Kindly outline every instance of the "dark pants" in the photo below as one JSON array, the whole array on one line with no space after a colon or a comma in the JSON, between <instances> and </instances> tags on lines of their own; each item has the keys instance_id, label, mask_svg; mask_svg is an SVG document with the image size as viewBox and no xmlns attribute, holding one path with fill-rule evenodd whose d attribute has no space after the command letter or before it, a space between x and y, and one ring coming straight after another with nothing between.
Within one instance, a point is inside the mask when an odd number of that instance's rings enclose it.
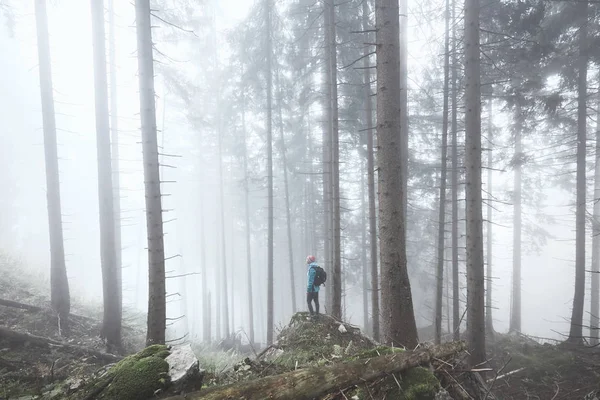
<instances>
[{"instance_id":1,"label":"dark pants","mask_svg":"<svg viewBox=\"0 0 600 400\"><path fill-rule=\"evenodd\" d=\"M319 314L319 293L317 292L308 292L307 295L307 302L309 311L311 315L314 314L312 303L314 301L315 304L316 314Z\"/></svg>"}]
</instances>

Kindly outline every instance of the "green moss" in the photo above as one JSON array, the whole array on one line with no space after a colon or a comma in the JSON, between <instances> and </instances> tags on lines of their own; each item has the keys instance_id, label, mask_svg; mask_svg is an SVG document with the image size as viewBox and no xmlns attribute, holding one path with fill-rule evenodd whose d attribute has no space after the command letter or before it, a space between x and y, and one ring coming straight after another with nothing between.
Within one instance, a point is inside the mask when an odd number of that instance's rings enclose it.
<instances>
[{"instance_id":1,"label":"green moss","mask_svg":"<svg viewBox=\"0 0 600 400\"><path fill-rule=\"evenodd\" d=\"M169 355L169 351L167 346L163 345L155 344L157 345L151 345L144 349L140 352L132 356L139 360L147 357L154 356L165 359Z\"/></svg>"},{"instance_id":2,"label":"green moss","mask_svg":"<svg viewBox=\"0 0 600 400\"><path fill-rule=\"evenodd\" d=\"M169 364L163 359L156 356L150 356L132 362L121 367L112 382L104 392L101 398L106 399L137 400L143 400L152 397L157 390L165 388L169 381L168 376Z\"/></svg>"},{"instance_id":3,"label":"green moss","mask_svg":"<svg viewBox=\"0 0 600 400\"><path fill-rule=\"evenodd\" d=\"M403 398L406 400L433 400L440 387L439 382L432 372L429 369L421 367L417 367L409 370L404 374L402 376L402 380L401 384L403 391Z\"/></svg>"},{"instance_id":4,"label":"green moss","mask_svg":"<svg viewBox=\"0 0 600 400\"><path fill-rule=\"evenodd\" d=\"M142 400L153 397L155 392L160 389L165 389L171 383L168 374L169 366L165 359L169 354L168 348L163 345L153 345L136 354L126 357L115 365L103 376L91 382L81 391L69 398L76 400L84 399L91 393L99 393L96 399Z\"/></svg>"},{"instance_id":5,"label":"green moss","mask_svg":"<svg viewBox=\"0 0 600 400\"><path fill-rule=\"evenodd\" d=\"M400 348L384 346L377 346L375 348L363 351L357 354L353 359L361 359L372 358L385 355L397 353L406 351L404 349Z\"/></svg>"}]
</instances>

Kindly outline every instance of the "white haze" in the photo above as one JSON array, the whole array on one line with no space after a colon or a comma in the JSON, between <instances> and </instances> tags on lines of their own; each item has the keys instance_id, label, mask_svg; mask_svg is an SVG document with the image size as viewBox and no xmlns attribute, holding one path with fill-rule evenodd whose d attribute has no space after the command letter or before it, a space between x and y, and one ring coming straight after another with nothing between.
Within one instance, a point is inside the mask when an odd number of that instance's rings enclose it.
<instances>
[{"instance_id":1,"label":"white haze","mask_svg":"<svg viewBox=\"0 0 600 400\"><path fill-rule=\"evenodd\" d=\"M73 295L79 299L97 302L101 300L96 152L90 14L88 1L62 0L49 5L49 25L58 132L62 199L68 275ZM41 111L39 96L35 27L32 2L24 2L16 8L16 35L12 39L4 27L0 28L0 114L2 123L0 153L3 210L10 210L0 221L0 244L5 251L22 259L25 266L48 280L49 256ZM205 259L209 265L220 265L220 233L217 165L212 146L201 154L191 150L191 141L202 140L189 128L178 102L165 97L161 79L157 77L157 118L159 129L164 128L164 153L182 155L164 161L178 169L165 168L163 179L177 182L163 184L163 192L172 195L165 198L165 220L176 220L166 224L166 246L167 268L171 275L199 271L199 226L204 222L208 251ZM123 231L124 299L126 307L144 311L146 306L147 270L143 183L141 164L134 9L130 2L115 1L117 9L117 45L119 120L121 135L121 168ZM566 332L571 307L574 276L574 236L573 195L548 188L546 212L556 216L557 224L545 227L553 235L539 253L523 254L523 331L539 336L560 337L556 332ZM226 165L225 173L227 262L231 279L228 290L234 289L234 329L246 327L245 245L242 200L243 193L237 170ZM495 213L499 226L494 226L494 269L495 329L506 332L508 326L512 256L511 207L497 205L500 211ZM183 302L172 296L168 316L177 317L182 311L188 314L187 324L193 331L200 332L200 304L195 296L201 287L198 276L168 280L168 293L177 292L192 299L187 310L180 308ZM284 240L278 238L275 275L276 323L284 323L290 315L287 254ZM266 249L261 238L253 247L255 308L266 310ZM236 26L251 4L247 1L231 0L221 3L223 28ZM422 41L410 41L411 73L418 74L420 66L439 53L437 45L424 48ZM347 316L356 324L362 324L361 290L354 287L347 297ZM298 305L304 307L304 256L298 247L295 252ZM495 172L494 191L510 190L513 174L506 165L507 172ZM254 191L251 204L259 212L266 207L266 192ZM426 325L432 311L418 303L417 310L420 325ZM257 337L265 337L266 319L258 312L256 321ZM188 327L180 321L172 327L172 336L178 337L188 332ZM197 210L200 195L205 201L204 221ZM419 25L411 21L413 37L421 32ZM524 210L524 225L536 216ZM170 54L174 59L186 60L186 54ZM283 221L284 215L281 207L277 218ZM504 118L500 114L495 122L499 125ZM417 90L414 77L411 89ZM422 302L423 294L414 293ZM211 274L209 286L215 283ZM413 283L413 292L419 291Z\"/></svg>"}]
</instances>

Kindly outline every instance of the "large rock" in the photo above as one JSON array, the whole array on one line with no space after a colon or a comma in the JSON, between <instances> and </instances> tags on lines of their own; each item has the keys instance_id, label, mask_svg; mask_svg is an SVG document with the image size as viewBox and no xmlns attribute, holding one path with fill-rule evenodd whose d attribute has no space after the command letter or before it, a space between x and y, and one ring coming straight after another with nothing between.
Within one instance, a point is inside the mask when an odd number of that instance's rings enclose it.
<instances>
[{"instance_id":1,"label":"large rock","mask_svg":"<svg viewBox=\"0 0 600 400\"><path fill-rule=\"evenodd\" d=\"M188 386L188 381L194 381L194 386L196 386L202 374L199 367L199 361L192 349L190 344L185 344L187 345L175 346L170 349L170 355L165 359L169 365L169 374L171 382L176 391Z\"/></svg>"}]
</instances>

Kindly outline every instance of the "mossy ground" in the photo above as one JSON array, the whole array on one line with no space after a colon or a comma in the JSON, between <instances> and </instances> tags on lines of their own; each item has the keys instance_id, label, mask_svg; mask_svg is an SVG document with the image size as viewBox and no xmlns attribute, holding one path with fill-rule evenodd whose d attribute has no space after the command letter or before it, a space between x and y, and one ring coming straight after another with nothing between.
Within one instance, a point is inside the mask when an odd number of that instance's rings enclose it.
<instances>
[{"instance_id":1,"label":"mossy ground","mask_svg":"<svg viewBox=\"0 0 600 400\"><path fill-rule=\"evenodd\" d=\"M430 369L422 367L418 367L409 370L402 374L396 374L366 385L361 385L348 391L342 395L330 397L331 400L339 400L347 398L356 398L359 400L382 399L409 400L434 400L436 394L440 388L440 384L438 380Z\"/></svg>"},{"instance_id":2,"label":"mossy ground","mask_svg":"<svg viewBox=\"0 0 600 400\"><path fill-rule=\"evenodd\" d=\"M326 315L321 315L315 320L310 319L308 313L301 312L295 314L288 325L278 334L278 346L283 352L272 361L278 364L293 369L299 366L317 366L352 358L359 353L373 349L377 345L372 340L362 335L358 329L344 323L347 332L342 333L339 329L341 323Z\"/></svg>"},{"instance_id":3,"label":"mossy ground","mask_svg":"<svg viewBox=\"0 0 600 400\"><path fill-rule=\"evenodd\" d=\"M92 392L99 392L96 399L143 400L153 397L157 391L165 389L170 383L168 374L169 366L165 359L169 354L168 347L161 345L152 345L136 354L127 357L115 365L104 375L86 385L85 389L74 394L70 399L77 400L85 398Z\"/></svg>"}]
</instances>

